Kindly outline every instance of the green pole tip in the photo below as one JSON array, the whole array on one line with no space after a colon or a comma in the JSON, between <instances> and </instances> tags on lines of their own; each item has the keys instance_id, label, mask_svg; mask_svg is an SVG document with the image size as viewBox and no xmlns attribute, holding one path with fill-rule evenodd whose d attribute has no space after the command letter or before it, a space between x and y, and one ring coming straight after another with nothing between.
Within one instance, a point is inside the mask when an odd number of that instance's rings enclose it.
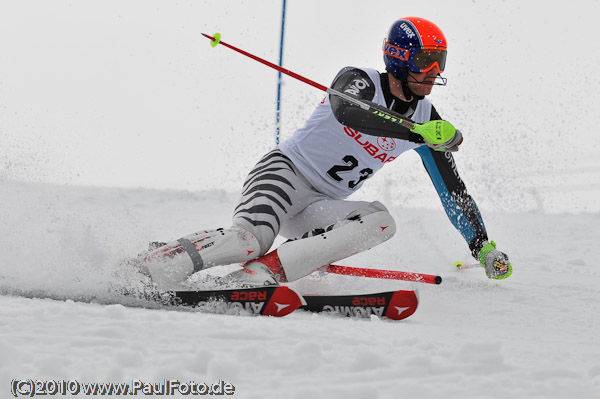
<instances>
[{"instance_id":1,"label":"green pole tip","mask_svg":"<svg viewBox=\"0 0 600 399\"><path fill-rule=\"evenodd\" d=\"M211 41L211 46L214 47L218 45L221 39L221 34L219 33L215 33L214 36L214 40Z\"/></svg>"}]
</instances>

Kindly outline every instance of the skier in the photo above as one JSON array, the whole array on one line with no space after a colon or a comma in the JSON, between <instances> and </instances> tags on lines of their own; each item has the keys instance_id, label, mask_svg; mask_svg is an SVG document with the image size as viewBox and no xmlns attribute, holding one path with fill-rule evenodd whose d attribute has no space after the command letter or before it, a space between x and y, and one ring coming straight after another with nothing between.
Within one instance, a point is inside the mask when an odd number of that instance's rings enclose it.
<instances>
[{"instance_id":1,"label":"skier","mask_svg":"<svg viewBox=\"0 0 600 399\"><path fill-rule=\"evenodd\" d=\"M450 220L466 241L474 257L481 262L488 278L505 279L511 275L512 267L506 254L498 250L494 242L489 240L480 213L459 175L451 152L456 151L463 139L460 130L446 143L435 145L403 127L378 117L335 95L331 95L319 104L304 126L296 131L292 137L264 156L250 172L243 186L242 194L233 216L233 227L201 231L155 248L141 255L139 259L159 286L180 283L194 273L210 267L244 262L244 267L226 276L226 280L243 287L270 285L299 279L326 265L373 247L391 238L395 232L395 221L381 202L350 201L345 199L357 190L383 166L409 150L414 150L420 155ZM349 67L342 69L333 80L332 88L362 100L379 104L417 123L441 120L440 116L426 96L430 94L434 85L445 85L445 79L441 77L446 61L447 43L443 33L435 24L423 18L407 17L393 23L382 46L386 72L381 73L373 69ZM289 239L275 250L268 252L278 234Z\"/></svg>"}]
</instances>

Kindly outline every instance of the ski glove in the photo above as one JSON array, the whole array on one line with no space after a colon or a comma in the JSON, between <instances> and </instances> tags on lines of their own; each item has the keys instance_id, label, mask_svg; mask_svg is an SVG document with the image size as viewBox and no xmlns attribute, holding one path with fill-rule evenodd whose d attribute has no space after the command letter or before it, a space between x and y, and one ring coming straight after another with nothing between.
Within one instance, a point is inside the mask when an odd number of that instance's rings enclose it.
<instances>
[{"instance_id":1,"label":"ski glove","mask_svg":"<svg viewBox=\"0 0 600 399\"><path fill-rule=\"evenodd\" d=\"M436 151L440 151L445 152L445 151L454 152L458 151L459 147L463 140L462 134L459 130L455 130L455 134L451 138L444 142L437 144L432 143L426 140L425 139L425 144L430 148Z\"/></svg>"},{"instance_id":2,"label":"ski glove","mask_svg":"<svg viewBox=\"0 0 600 399\"><path fill-rule=\"evenodd\" d=\"M486 275L491 279L507 279L512 273L512 266L506 254L496 249L496 245L494 241L488 242L486 241L480 251L478 257L481 264L485 269Z\"/></svg>"},{"instance_id":3,"label":"ski glove","mask_svg":"<svg viewBox=\"0 0 600 399\"><path fill-rule=\"evenodd\" d=\"M454 152L458 151L459 147L463 140L462 133L457 129L454 136L450 139L443 143L436 145L431 144L427 143L428 146L436 151L445 151Z\"/></svg>"}]
</instances>

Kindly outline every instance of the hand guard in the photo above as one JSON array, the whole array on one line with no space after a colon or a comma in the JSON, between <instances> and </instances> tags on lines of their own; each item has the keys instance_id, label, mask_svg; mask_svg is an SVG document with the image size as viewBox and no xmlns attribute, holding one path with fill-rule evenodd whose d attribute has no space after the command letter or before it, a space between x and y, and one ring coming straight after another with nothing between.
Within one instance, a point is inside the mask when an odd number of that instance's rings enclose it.
<instances>
[{"instance_id":1,"label":"hand guard","mask_svg":"<svg viewBox=\"0 0 600 399\"><path fill-rule=\"evenodd\" d=\"M458 130L456 130L454 136L445 142L438 144L433 144L426 141L426 145L436 151L443 151L454 152L458 151L459 147L463 140L462 133Z\"/></svg>"},{"instance_id":2,"label":"hand guard","mask_svg":"<svg viewBox=\"0 0 600 399\"><path fill-rule=\"evenodd\" d=\"M496 249L496 245L494 241L488 243L486 240L485 244L479 252L479 260L482 266L485 268L486 274L490 279L507 279L512 273L512 266L506 254Z\"/></svg>"},{"instance_id":3,"label":"hand guard","mask_svg":"<svg viewBox=\"0 0 600 399\"><path fill-rule=\"evenodd\" d=\"M437 151L449 151L453 152L458 151L458 146L462 143L463 139L462 133L458 130L449 122L441 120L435 120L420 124L416 124L411 131L422 136L427 146Z\"/></svg>"}]
</instances>

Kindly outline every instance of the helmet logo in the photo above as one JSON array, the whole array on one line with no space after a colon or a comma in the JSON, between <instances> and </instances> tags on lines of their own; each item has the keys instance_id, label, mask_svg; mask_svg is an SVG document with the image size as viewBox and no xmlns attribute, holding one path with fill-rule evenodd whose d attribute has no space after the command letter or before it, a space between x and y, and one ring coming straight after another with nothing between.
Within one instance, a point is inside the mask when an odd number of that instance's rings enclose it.
<instances>
[{"instance_id":1,"label":"helmet logo","mask_svg":"<svg viewBox=\"0 0 600 399\"><path fill-rule=\"evenodd\" d=\"M444 41L437 39L434 41L438 44L440 44Z\"/></svg>"},{"instance_id":2,"label":"helmet logo","mask_svg":"<svg viewBox=\"0 0 600 399\"><path fill-rule=\"evenodd\" d=\"M415 33L407 23L403 22L400 26L400 27L410 39L411 39L417 35Z\"/></svg>"},{"instance_id":3,"label":"helmet logo","mask_svg":"<svg viewBox=\"0 0 600 399\"><path fill-rule=\"evenodd\" d=\"M383 48L384 53L392 57L397 58L401 60L407 61L409 57L409 53L407 49L403 49L387 42L388 41L384 39Z\"/></svg>"}]
</instances>

